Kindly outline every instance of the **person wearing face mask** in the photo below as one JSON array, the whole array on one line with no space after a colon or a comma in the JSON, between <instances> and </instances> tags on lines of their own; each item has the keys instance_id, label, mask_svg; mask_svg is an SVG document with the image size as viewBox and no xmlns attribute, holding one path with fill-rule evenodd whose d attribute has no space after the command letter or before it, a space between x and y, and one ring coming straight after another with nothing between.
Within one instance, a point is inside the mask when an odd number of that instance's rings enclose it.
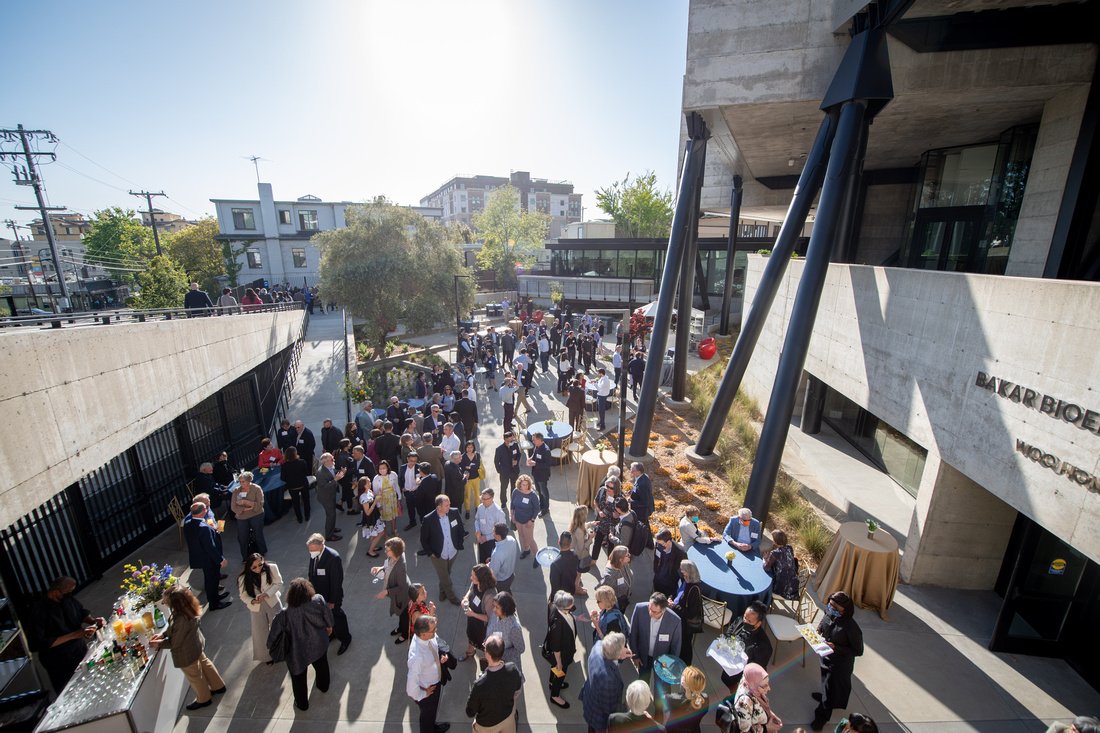
<instances>
[{"instance_id":1,"label":"person wearing face mask","mask_svg":"<svg viewBox=\"0 0 1100 733\"><path fill-rule=\"evenodd\" d=\"M757 664L762 667L766 667L772 656L773 647L764 627L767 609L761 602L756 601L750 604L728 634L729 636L740 640L744 647L748 662ZM723 671L720 677L729 690L731 695L735 693L742 678L742 674L730 675Z\"/></svg>"},{"instance_id":2,"label":"person wearing face mask","mask_svg":"<svg viewBox=\"0 0 1100 733\"><path fill-rule=\"evenodd\" d=\"M752 517L752 513L749 508L745 507L739 510L738 516L732 517L723 532L723 538L732 547L743 552L754 552L758 554L762 529L760 521Z\"/></svg>"},{"instance_id":3,"label":"person wearing face mask","mask_svg":"<svg viewBox=\"0 0 1100 733\"><path fill-rule=\"evenodd\" d=\"M322 596L332 614L332 638L341 642L336 655L342 655L350 645L352 639L346 614L342 609L343 593L343 566L339 553L325 545L325 537L315 532L307 541L307 549L310 556L308 578L316 593Z\"/></svg>"},{"instance_id":4,"label":"person wearing face mask","mask_svg":"<svg viewBox=\"0 0 1100 733\"><path fill-rule=\"evenodd\" d=\"M682 544L685 548L689 548L693 543L709 543L718 542L720 538L713 538L698 530L699 514L698 506L689 505L684 508L684 514L679 523L679 528Z\"/></svg>"},{"instance_id":5,"label":"person wearing face mask","mask_svg":"<svg viewBox=\"0 0 1100 733\"><path fill-rule=\"evenodd\" d=\"M818 702L811 727L815 731L822 731L834 709L847 707L850 697L855 658L862 655L864 650L862 631L854 619L854 603L844 591L837 591L829 597L825 610L826 615L816 630L832 650L832 654L820 658L821 672L821 692L810 695Z\"/></svg>"},{"instance_id":6,"label":"person wearing face mask","mask_svg":"<svg viewBox=\"0 0 1100 733\"><path fill-rule=\"evenodd\" d=\"M52 582L44 597L35 607L34 612L28 617L32 640L38 649L40 661L46 669L55 692L60 693L87 652L87 643L84 639L95 633L96 629L105 625L106 621L101 617L93 617L74 595L77 582L71 577L59 577Z\"/></svg>"}]
</instances>

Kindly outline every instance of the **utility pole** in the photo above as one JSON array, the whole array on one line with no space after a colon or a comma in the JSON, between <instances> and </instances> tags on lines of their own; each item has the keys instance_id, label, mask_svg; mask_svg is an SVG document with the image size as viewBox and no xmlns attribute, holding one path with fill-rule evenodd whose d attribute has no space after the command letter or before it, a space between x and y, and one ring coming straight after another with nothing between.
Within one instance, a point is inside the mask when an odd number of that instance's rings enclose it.
<instances>
[{"instance_id":1,"label":"utility pole","mask_svg":"<svg viewBox=\"0 0 1100 733\"><path fill-rule=\"evenodd\" d=\"M131 195L145 198L147 203L147 211L149 215L154 236L155 244L158 256L163 254L159 239L157 224L153 207L151 201L152 197L167 197L163 191L157 192L142 191L136 192L131 190L127 193Z\"/></svg>"},{"instance_id":2,"label":"utility pole","mask_svg":"<svg viewBox=\"0 0 1100 733\"><path fill-rule=\"evenodd\" d=\"M66 207L51 207L46 205L43 185L36 164L36 157L45 156L56 160L56 155L51 152L31 151L30 138L41 139L51 143L58 143L58 138L49 130L26 130L20 123L15 130L7 129L0 130L0 142L6 143L21 142L22 153L0 150L0 159L9 159L13 162L12 169L16 185L32 185L36 196L37 207L15 206L17 210L37 210L41 213L44 229L56 272L61 272L60 261L49 215L49 211L62 211ZM61 307L66 308L69 304L69 295L66 283L61 277L59 283L62 298ZM14 162L21 156L25 159L26 165L22 169ZM60 312L55 302L53 311Z\"/></svg>"},{"instance_id":3,"label":"utility pole","mask_svg":"<svg viewBox=\"0 0 1100 733\"><path fill-rule=\"evenodd\" d=\"M40 305L34 290L33 275L32 269L29 258L29 249L28 256L23 259L23 264L26 269L27 278L30 297L33 301L36 308ZM20 251L22 257L23 253L22 241L18 230L20 226L13 219L6 219L5 224L13 231L14 239Z\"/></svg>"}]
</instances>

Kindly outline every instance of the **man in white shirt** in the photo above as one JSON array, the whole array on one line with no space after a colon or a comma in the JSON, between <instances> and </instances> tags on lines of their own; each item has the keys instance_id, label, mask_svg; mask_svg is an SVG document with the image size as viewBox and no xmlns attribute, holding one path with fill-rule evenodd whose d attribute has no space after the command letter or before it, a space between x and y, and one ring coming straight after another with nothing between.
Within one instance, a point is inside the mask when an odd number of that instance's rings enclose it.
<instances>
[{"instance_id":1,"label":"man in white shirt","mask_svg":"<svg viewBox=\"0 0 1100 733\"><path fill-rule=\"evenodd\" d=\"M493 532L495 540L495 545L488 563L497 581L496 587L500 591L509 591L513 582L516 563L519 557L519 546L515 538L509 535L509 530L506 522L502 521L495 525Z\"/></svg>"},{"instance_id":2,"label":"man in white shirt","mask_svg":"<svg viewBox=\"0 0 1100 733\"><path fill-rule=\"evenodd\" d=\"M462 452L462 442L454 432L454 424L449 422L443 425L443 434L439 446L443 456L449 456L454 451Z\"/></svg>"},{"instance_id":3,"label":"man in white shirt","mask_svg":"<svg viewBox=\"0 0 1100 733\"><path fill-rule=\"evenodd\" d=\"M622 361L622 346L616 346L612 356L612 364L614 372L614 381L617 386L621 383L621 378L623 362Z\"/></svg>"},{"instance_id":4,"label":"man in white shirt","mask_svg":"<svg viewBox=\"0 0 1100 733\"><path fill-rule=\"evenodd\" d=\"M437 621L435 617L425 614L418 617L413 628L414 635L411 642L407 660L408 670L406 692L419 706L419 733L443 733L449 729L449 724L437 724L436 720L441 696L442 667L447 661L447 652L440 653L439 641L436 635Z\"/></svg>"},{"instance_id":5,"label":"man in white shirt","mask_svg":"<svg viewBox=\"0 0 1100 733\"><path fill-rule=\"evenodd\" d=\"M599 377L596 384L597 390L597 401L599 417L598 430L606 430L605 415L609 400L610 394L614 386L612 380L608 377L605 369L602 368L598 370Z\"/></svg>"},{"instance_id":6,"label":"man in white shirt","mask_svg":"<svg viewBox=\"0 0 1100 733\"><path fill-rule=\"evenodd\" d=\"M502 509L494 501L495 492L490 487L482 491L480 496L481 504L477 509L475 519L475 531L477 544L478 563L488 563L494 549L495 543L494 529L497 524L506 522L506 518Z\"/></svg>"}]
</instances>

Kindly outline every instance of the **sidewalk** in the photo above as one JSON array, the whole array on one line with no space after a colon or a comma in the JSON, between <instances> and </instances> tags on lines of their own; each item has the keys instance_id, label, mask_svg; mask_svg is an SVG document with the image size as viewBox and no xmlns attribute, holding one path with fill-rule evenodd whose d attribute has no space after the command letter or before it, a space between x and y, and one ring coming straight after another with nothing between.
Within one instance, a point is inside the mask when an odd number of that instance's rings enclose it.
<instances>
[{"instance_id":1,"label":"sidewalk","mask_svg":"<svg viewBox=\"0 0 1100 733\"><path fill-rule=\"evenodd\" d=\"M856 612L866 637L867 652L857 663L851 709L869 712L886 732L912 731L916 733L1041 733L1049 720L1100 710L1100 697L1060 660L994 654L985 650L991 595L901 586L887 623L870 613ZM234 733L416 730L417 709L405 694L407 644L398 646L383 631L394 627L386 600L377 600L369 569L378 562L365 557L366 544L356 535L353 516L337 518L347 539L332 544L345 560L345 603L354 640L347 653L339 658L331 647L332 686L326 694L313 689L308 712L294 709L285 665L265 665L252 661L248 611L236 596L235 578L241 564L232 522L225 538L232 606L203 617L208 653L226 679L229 690L210 708L181 715L175 733ZM581 733L586 730L578 697L591 635L582 630L565 697L573 707L562 711L548 703L547 666L536 651L545 633L548 571L520 562L513 588L528 647L521 667L527 681L518 706L522 731ZM290 416L302 419L318 435L322 418L342 419L344 404L338 387L343 375L342 320L335 312L311 317ZM781 644L771 669L773 709L785 720L785 732L810 722L814 704L808 695L818 687L817 659L809 651L804 668L799 645ZM291 513L265 529L269 559L279 565L285 582L305 574L308 563L305 539L323 526L323 514L314 501L311 522L299 525ZM553 472L551 514L536 526L536 540L542 545L568 526L575 496L577 467L568 465ZM462 731L470 726L464 710L468 689L477 675L474 662L461 662L443 693L438 720ZM479 383L477 400L481 408L480 443L488 468L487 487L500 488L490 457L501 439L501 408L496 394ZM187 559L173 527L126 560L167 561L180 569ZM439 599L435 575L425 557L417 557L418 534L403 531L410 579L426 584L431 599ZM104 613L117 596L119 572L112 571L77 595L94 614ZM530 396L536 422L564 408L553 393L556 374L536 376L537 395ZM457 650L464 648L465 619L458 607L441 603L439 633ZM695 640L696 663L708 674L711 705L724 698L716 664L704 656L712 631ZM634 601L644 600L651 585L652 554L636 559ZM473 563L471 535L453 573L455 588L464 587ZM632 667L622 666L626 684L636 679ZM583 581L591 596L597 580L591 574ZM713 730L713 716L708 716L704 729Z\"/></svg>"}]
</instances>

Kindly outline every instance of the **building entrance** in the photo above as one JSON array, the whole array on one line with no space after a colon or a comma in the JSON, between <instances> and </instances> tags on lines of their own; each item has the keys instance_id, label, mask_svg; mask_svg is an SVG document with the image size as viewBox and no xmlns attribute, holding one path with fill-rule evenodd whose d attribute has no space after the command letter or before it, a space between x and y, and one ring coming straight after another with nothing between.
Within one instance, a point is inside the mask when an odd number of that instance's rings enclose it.
<instances>
[{"instance_id":1,"label":"building entrance","mask_svg":"<svg viewBox=\"0 0 1100 733\"><path fill-rule=\"evenodd\" d=\"M995 590L1004 600L989 648L996 651L1063 658L1095 688L1100 689L1100 662L1095 653L1095 631L1100 625L1100 566L1020 513L1012 534Z\"/></svg>"}]
</instances>

